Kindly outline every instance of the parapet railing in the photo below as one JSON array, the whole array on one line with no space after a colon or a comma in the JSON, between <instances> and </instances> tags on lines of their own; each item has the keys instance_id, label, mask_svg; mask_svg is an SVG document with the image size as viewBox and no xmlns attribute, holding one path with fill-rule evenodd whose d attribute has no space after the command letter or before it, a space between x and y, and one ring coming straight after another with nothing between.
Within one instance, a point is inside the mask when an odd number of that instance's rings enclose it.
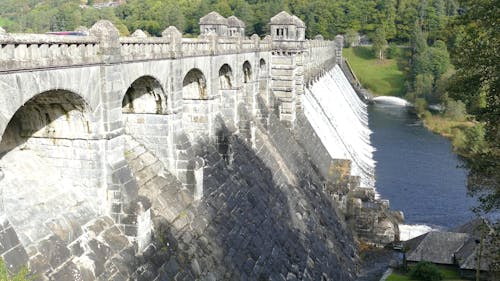
<instances>
[{"instance_id":1,"label":"parapet railing","mask_svg":"<svg viewBox=\"0 0 500 281\"><path fill-rule=\"evenodd\" d=\"M167 59L202 56L271 51L274 46L270 36L262 39L255 35L249 38L237 37L218 37L213 34L202 36L198 38L182 38L182 34L172 27L167 28L161 37L118 37L118 31L108 22L106 25L91 29L88 36L53 35L45 34L16 34L2 33L0 28L0 72L89 65L138 61ZM309 56L308 64L314 64L332 55L332 41L311 40L303 42L297 45L300 49L304 48Z\"/></svg>"},{"instance_id":2,"label":"parapet railing","mask_svg":"<svg viewBox=\"0 0 500 281\"><path fill-rule=\"evenodd\" d=\"M100 62L99 53L99 41L96 37L90 36L65 36L51 35L29 34L0 34L0 71L40 68L60 67L62 66L86 64L95 64Z\"/></svg>"}]
</instances>

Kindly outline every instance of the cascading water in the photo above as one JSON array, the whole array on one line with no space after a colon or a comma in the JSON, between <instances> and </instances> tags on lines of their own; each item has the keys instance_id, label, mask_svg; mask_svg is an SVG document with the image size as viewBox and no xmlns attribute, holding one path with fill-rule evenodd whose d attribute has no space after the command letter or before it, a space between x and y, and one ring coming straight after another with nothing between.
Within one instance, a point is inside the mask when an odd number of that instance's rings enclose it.
<instances>
[{"instance_id":1,"label":"cascading water","mask_svg":"<svg viewBox=\"0 0 500 281\"><path fill-rule=\"evenodd\" d=\"M303 100L304 112L310 123L333 159L347 159L351 160L351 175L360 176L361 186L366 187L375 187L375 180L374 176L375 166L375 162L373 156L374 149L370 142L370 136L371 132L368 126L368 119L367 106L361 100L356 93L338 65L337 65L306 90Z\"/></svg>"}]
</instances>

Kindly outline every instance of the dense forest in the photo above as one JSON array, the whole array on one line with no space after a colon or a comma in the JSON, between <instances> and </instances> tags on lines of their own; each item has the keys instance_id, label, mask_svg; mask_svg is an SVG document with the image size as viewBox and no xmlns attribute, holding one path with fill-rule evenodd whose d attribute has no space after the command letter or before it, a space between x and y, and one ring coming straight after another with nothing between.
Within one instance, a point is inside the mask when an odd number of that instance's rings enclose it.
<instances>
[{"instance_id":1,"label":"dense forest","mask_svg":"<svg viewBox=\"0 0 500 281\"><path fill-rule=\"evenodd\" d=\"M299 16L307 24L307 36L311 38L320 33L329 40L339 33L343 34L352 30L366 34L374 33L378 27L382 27L387 41L409 42L415 23L418 22L430 40L434 40L447 37L445 26L447 25L449 17L457 14L459 7L456 0L359 0L355 1L347 0L330 1L330 0L185 0L174 1L154 0L130 0L117 8L94 9L91 5L97 1L91 0L84 1L76 0L1 0L0 5L0 25L11 32L40 32L66 30L72 30L81 25L89 27L98 19L109 19L118 26L124 36L138 28L158 36L168 25L174 25L187 34L198 34L198 19L214 9L226 17L233 14L247 23L247 34L265 35L270 17L285 9Z\"/></svg>"},{"instance_id":2,"label":"dense forest","mask_svg":"<svg viewBox=\"0 0 500 281\"><path fill-rule=\"evenodd\" d=\"M303 19L307 27L306 36L311 38L320 33L328 40L339 34L344 34L348 48L358 33L371 39L374 56L382 60L387 56L393 56L397 49L403 50L405 61L403 65L406 75L405 96L415 104L418 112L424 117L431 114L427 109L427 104L442 104L445 109L440 114L449 120L467 121L474 126L457 127L452 130L454 145L466 159L466 166L470 169L469 184L471 192L481 195L479 212L497 212L500 208L500 101L499 93L500 37L500 0L284 0L130 0L115 8L93 9L94 0L1 0L0 5L0 25L9 32L30 32L41 33L49 31L74 30L80 26L90 27L99 19L107 19L113 22L124 36L140 28L153 36L159 36L164 29L170 25L176 26L187 36L196 36L198 32L198 19L214 9L224 16L235 15L247 23L247 36L256 33L262 36L266 34L270 18L284 9Z\"/></svg>"}]
</instances>

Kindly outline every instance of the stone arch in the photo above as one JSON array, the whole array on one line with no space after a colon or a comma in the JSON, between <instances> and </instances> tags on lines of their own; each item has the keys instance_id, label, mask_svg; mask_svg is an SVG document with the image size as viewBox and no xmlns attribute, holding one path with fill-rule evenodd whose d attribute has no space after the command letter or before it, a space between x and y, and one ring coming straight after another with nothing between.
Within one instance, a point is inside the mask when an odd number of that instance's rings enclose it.
<instances>
[{"instance_id":1,"label":"stone arch","mask_svg":"<svg viewBox=\"0 0 500 281\"><path fill-rule=\"evenodd\" d=\"M94 218L100 211L104 199L99 197L102 184L101 172L103 164L100 156L103 152L98 140L92 138L96 130L89 106L81 96L66 90L50 90L34 96L16 111L10 120L0 142L0 166L3 170L4 178L0 180L0 192L3 205L1 207L18 233L21 244L25 247L35 244L49 236L59 235L60 239L75 239L82 231L78 227ZM61 225L61 218L67 218L66 222ZM71 221L71 217L78 218L78 222ZM73 223L74 227L67 227Z\"/></svg>"},{"instance_id":2,"label":"stone arch","mask_svg":"<svg viewBox=\"0 0 500 281\"><path fill-rule=\"evenodd\" d=\"M2 140L0 144L0 156L24 142L29 138L75 139L87 138L91 133L91 125L89 116L89 106L82 97L72 92L64 90L53 90L41 93L33 97L17 110L10 120L2 136Z\"/></svg>"},{"instance_id":3,"label":"stone arch","mask_svg":"<svg viewBox=\"0 0 500 281\"><path fill-rule=\"evenodd\" d=\"M250 82L252 79L252 68L250 63L248 60L244 62L243 67L243 82L246 83Z\"/></svg>"},{"instance_id":4,"label":"stone arch","mask_svg":"<svg viewBox=\"0 0 500 281\"><path fill-rule=\"evenodd\" d=\"M223 64L219 70L219 83L220 89L230 89L232 88L233 76L232 70L230 66L227 64Z\"/></svg>"},{"instance_id":5,"label":"stone arch","mask_svg":"<svg viewBox=\"0 0 500 281\"><path fill-rule=\"evenodd\" d=\"M262 57L259 61L259 65L261 73L264 72L266 72L267 68L266 70L267 64L266 62Z\"/></svg>"},{"instance_id":6,"label":"stone arch","mask_svg":"<svg viewBox=\"0 0 500 281\"><path fill-rule=\"evenodd\" d=\"M122 113L135 113L166 114L167 110L167 97L159 81L151 76L142 76L134 81L127 90L122 101Z\"/></svg>"},{"instance_id":7,"label":"stone arch","mask_svg":"<svg viewBox=\"0 0 500 281\"><path fill-rule=\"evenodd\" d=\"M193 68L186 74L183 80L183 84L182 97L184 99L208 99L207 85L207 81L202 71L196 68Z\"/></svg>"}]
</instances>

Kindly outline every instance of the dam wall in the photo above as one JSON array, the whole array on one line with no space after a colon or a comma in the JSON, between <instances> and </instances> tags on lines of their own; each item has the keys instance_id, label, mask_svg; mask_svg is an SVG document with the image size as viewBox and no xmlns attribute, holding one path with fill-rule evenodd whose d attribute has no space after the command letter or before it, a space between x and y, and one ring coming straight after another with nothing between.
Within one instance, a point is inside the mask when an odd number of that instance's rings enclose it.
<instances>
[{"instance_id":1,"label":"dam wall","mask_svg":"<svg viewBox=\"0 0 500 281\"><path fill-rule=\"evenodd\" d=\"M355 280L358 258L355 246L359 225L367 235L381 219L369 213L370 222L357 216L373 198L359 200L359 177L350 173L351 159L334 159L304 113L303 98L310 86L319 81L338 62L340 43L326 40L305 40L305 25L296 17L283 12L271 19L272 34L264 38L225 34L223 29L209 27L230 24L216 12L200 19L200 25L208 26L198 38L186 38L174 27L167 28L159 38L146 37L138 31L131 37L120 37L117 29L109 21L100 21L90 28L87 36L67 36L0 33L0 186L1 206L0 255L11 273L26 265L38 280L320 280ZM384 241L395 237L389 232ZM353 223L348 217L361 218Z\"/></svg>"}]
</instances>

